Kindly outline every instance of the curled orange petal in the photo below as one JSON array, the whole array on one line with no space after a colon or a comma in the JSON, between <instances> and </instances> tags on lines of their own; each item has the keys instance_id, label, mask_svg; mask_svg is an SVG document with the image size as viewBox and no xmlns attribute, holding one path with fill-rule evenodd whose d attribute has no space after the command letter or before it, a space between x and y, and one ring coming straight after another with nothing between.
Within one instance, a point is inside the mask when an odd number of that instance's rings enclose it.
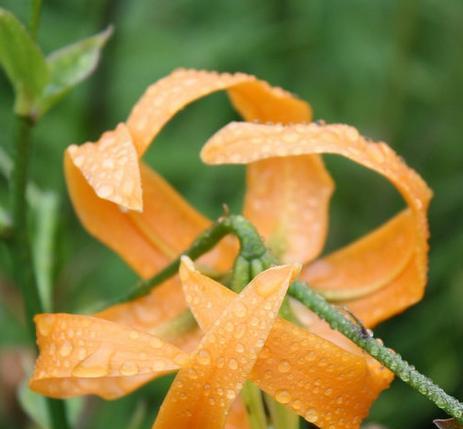
<instances>
[{"instance_id":1,"label":"curled orange petal","mask_svg":"<svg viewBox=\"0 0 463 429\"><path fill-rule=\"evenodd\" d=\"M138 162L138 156L131 136L125 124L119 124L114 131L105 132L96 144L89 142L79 146L71 145L66 151L73 163L80 171L86 180L94 190L98 197L112 202L128 209L140 211L143 209L140 174Z\"/></svg>"},{"instance_id":2,"label":"curled orange petal","mask_svg":"<svg viewBox=\"0 0 463 429\"><path fill-rule=\"evenodd\" d=\"M257 228L275 255L284 262L306 262L311 260L319 254L324 244L326 238L328 225L328 206L334 187L332 180L326 171L319 157L310 155L294 157L266 159L250 164L247 171L247 188L245 198L244 214Z\"/></svg>"},{"instance_id":3,"label":"curled orange petal","mask_svg":"<svg viewBox=\"0 0 463 429\"><path fill-rule=\"evenodd\" d=\"M150 380L178 369L189 358L184 352L154 336L94 317L65 314L42 314L35 317L38 344L40 352L30 384L33 390L47 396L58 398L65 398L79 395L94 394L107 399L114 399L127 394Z\"/></svg>"},{"instance_id":4,"label":"curled orange petal","mask_svg":"<svg viewBox=\"0 0 463 429\"><path fill-rule=\"evenodd\" d=\"M207 332L188 362L178 373L161 407L153 428L204 429L223 428L230 408L253 366L265 342L276 317L290 282L299 270L292 266L284 266L267 270L258 276L225 308L214 324ZM192 302L201 301L204 305L208 299L208 295L197 295L194 289L190 292L186 290L186 298ZM258 326L250 322L254 317L259 319ZM193 264L184 258L182 265ZM190 283L186 282L184 288L189 289Z\"/></svg>"},{"instance_id":5,"label":"curled orange petal","mask_svg":"<svg viewBox=\"0 0 463 429\"><path fill-rule=\"evenodd\" d=\"M321 291L328 300L336 302L347 303L350 307L366 326L370 327L391 314L400 311L401 304L405 308L412 302L421 298L421 290L410 287L420 280L418 274L415 279L408 277L407 281L411 281L409 285L401 284L397 282L401 275L415 260L414 248L417 240L414 215L410 209L406 209L376 230L353 243L333 253L310 264L303 270L302 277L313 287ZM387 289L390 293L396 289L396 298L386 298L384 293ZM372 298L377 294L383 295L381 299ZM408 291L412 292L413 296L408 296ZM376 299L376 306L371 300ZM378 305L382 300L384 305Z\"/></svg>"},{"instance_id":6,"label":"curled orange petal","mask_svg":"<svg viewBox=\"0 0 463 429\"><path fill-rule=\"evenodd\" d=\"M238 111L248 120L258 119L262 121L271 121L298 122L310 120L311 112L309 105L281 89L272 87L265 82L259 81L253 76L241 73L232 74L188 69L179 69L150 86L132 110L127 121L127 125L134 139L139 155L143 154L153 139L167 122L179 111L191 102L217 91L228 89L232 102Z\"/></svg>"},{"instance_id":7,"label":"curled orange petal","mask_svg":"<svg viewBox=\"0 0 463 429\"><path fill-rule=\"evenodd\" d=\"M394 375L346 339L341 347L314 334L281 319L277 319L259 356L249 377L263 390L310 422L314 423L321 428L345 429L358 428L362 419L366 416L371 405L381 391L387 388ZM180 275L192 311L202 329L207 332L236 296L233 292L195 270L191 265L181 264ZM258 326L261 321L257 314L249 320L251 325Z\"/></svg>"},{"instance_id":8,"label":"curled orange petal","mask_svg":"<svg viewBox=\"0 0 463 429\"><path fill-rule=\"evenodd\" d=\"M325 241L328 203L333 188L333 184L318 155L306 155L297 160L286 160L276 159L254 163L248 167L248 187L245 202L245 214L257 228L262 235L270 240L276 250L281 250L284 262L298 262L312 260L320 251ZM231 101L243 118L250 121L293 123L311 121L312 111L308 104L280 88L272 87L265 82L258 80L253 76L240 73L232 74L180 69L149 87L130 114L127 125L134 137L138 152L142 154L166 122L188 103L215 91L228 89ZM284 180L278 180L277 192L269 192L276 183L273 179L277 174L280 178L284 171ZM306 216L293 217L293 211L303 210ZM311 233L309 239L301 231ZM303 198L310 191L310 199Z\"/></svg>"},{"instance_id":9,"label":"curled orange petal","mask_svg":"<svg viewBox=\"0 0 463 429\"><path fill-rule=\"evenodd\" d=\"M402 310L418 301L422 296L426 282L427 269L428 231L426 212L432 193L419 175L410 168L384 143L373 143L366 140L352 127L344 125L325 125L313 124L288 126L235 123L225 127L209 140L202 152L202 157L205 162L213 164L230 163L250 163L273 157L295 157L307 154L329 153L341 155L383 175L395 186L402 195L409 207L408 214L399 217L375 233L345 250L345 259L342 254L335 257L337 268L347 276L351 276L358 292L372 288L372 292L367 296L354 299L350 305L353 311L359 311L359 315L365 323L374 324ZM387 268L377 267L373 261L362 274L356 267L366 261L367 254L376 250L379 265L383 264ZM410 247L399 249L398 254L393 252L381 253L379 243L397 246L401 238L393 237L396 233L402 235L403 245ZM391 279L391 273L397 275ZM318 285L315 278L314 286Z\"/></svg>"}]
</instances>

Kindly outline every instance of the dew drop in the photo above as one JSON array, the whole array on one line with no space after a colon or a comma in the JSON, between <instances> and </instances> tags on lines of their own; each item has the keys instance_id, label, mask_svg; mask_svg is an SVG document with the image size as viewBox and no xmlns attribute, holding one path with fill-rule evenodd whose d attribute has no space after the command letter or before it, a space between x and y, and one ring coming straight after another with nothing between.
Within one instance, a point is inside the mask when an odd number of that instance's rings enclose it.
<instances>
[{"instance_id":1,"label":"dew drop","mask_svg":"<svg viewBox=\"0 0 463 429\"><path fill-rule=\"evenodd\" d=\"M71 354L72 350L72 346L70 342L66 341L65 341L61 347L59 351L60 355L64 357L68 356Z\"/></svg>"},{"instance_id":2,"label":"dew drop","mask_svg":"<svg viewBox=\"0 0 463 429\"><path fill-rule=\"evenodd\" d=\"M285 373L289 371L291 367L288 361L284 360L278 364L278 371L282 373Z\"/></svg>"},{"instance_id":3,"label":"dew drop","mask_svg":"<svg viewBox=\"0 0 463 429\"><path fill-rule=\"evenodd\" d=\"M206 350L200 350L198 354L198 360L201 365L209 365L211 362L211 358L210 353Z\"/></svg>"},{"instance_id":4,"label":"dew drop","mask_svg":"<svg viewBox=\"0 0 463 429\"><path fill-rule=\"evenodd\" d=\"M135 340L139 337L139 333L135 331L131 331L129 334L129 337L131 340Z\"/></svg>"},{"instance_id":5,"label":"dew drop","mask_svg":"<svg viewBox=\"0 0 463 429\"><path fill-rule=\"evenodd\" d=\"M237 360L232 358L228 362L228 367L233 370L236 370L238 368L238 364Z\"/></svg>"},{"instance_id":6,"label":"dew drop","mask_svg":"<svg viewBox=\"0 0 463 429\"><path fill-rule=\"evenodd\" d=\"M131 361L127 361L122 364L120 368L120 373L125 376L132 376L138 374L139 371L136 363Z\"/></svg>"},{"instance_id":7,"label":"dew drop","mask_svg":"<svg viewBox=\"0 0 463 429\"><path fill-rule=\"evenodd\" d=\"M235 307L234 311L237 317L243 318L244 317L247 315L247 310L246 306L242 303L237 303L236 307Z\"/></svg>"},{"instance_id":8,"label":"dew drop","mask_svg":"<svg viewBox=\"0 0 463 429\"><path fill-rule=\"evenodd\" d=\"M286 390L279 390L278 392L277 390L275 397L277 401L283 404L290 402L291 398L291 397L288 391Z\"/></svg>"},{"instance_id":9,"label":"dew drop","mask_svg":"<svg viewBox=\"0 0 463 429\"><path fill-rule=\"evenodd\" d=\"M318 415L315 409L309 409L304 416L304 417L307 421L311 423L315 423L318 419Z\"/></svg>"},{"instance_id":10,"label":"dew drop","mask_svg":"<svg viewBox=\"0 0 463 429\"><path fill-rule=\"evenodd\" d=\"M256 287L256 290L259 295L263 297L266 297L270 295L280 286L280 282L265 281L267 282L260 281L259 282Z\"/></svg>"},{"instance_id":11,"label":"dew drop","mask_svg":"<svg viewBox=\"0 0 463 429\"><path fill-rule=\"evenodd\" d=\"M155 360L152 365L152 370L156 372L164 370L166 366L165 362L161 360Z\"/></svg>"},{"instance_id":12,"label":"dew drop","mask_svg":"<svg viewBox=\"0 0 463 429\"><path fill-rule=\"evenodd\" d=\"M230 400L232 400L236 397L236 393L232 389L228 389L226 393L226 397Z\"/></svg>"},{"instance_id":13,"label":"dew drop","mask_svg":"<svg viewBox=\"0 0 463 429\"><path fill-rule=\"evenodd\" d=\"M239 353L243 353L244 351L244 347L241 343L237 343L235 350Z\"/></svg>"}]
</instances>

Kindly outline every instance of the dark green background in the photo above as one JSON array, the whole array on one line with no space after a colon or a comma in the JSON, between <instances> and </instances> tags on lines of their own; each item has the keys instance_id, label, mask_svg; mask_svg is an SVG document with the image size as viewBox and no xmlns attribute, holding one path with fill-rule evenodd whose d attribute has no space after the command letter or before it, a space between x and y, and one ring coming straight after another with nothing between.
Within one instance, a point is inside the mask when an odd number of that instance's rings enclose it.
<instances>
[{"instance_id":1,"label":"dark green background","mask_svg":"<svg viewBox=\"0 0 463 429\"><path fill-rule=\"evenodd\" d=\"M56 310L82 312L129 287L136 278L117 257L90 238L80 227L69 204L63 183L62 154L67 145L97 138L100 133L123 120L146 86L179 66L251 73L300 95L313 105L316 119L352 124L371 138L385 140L421 174L435 192L430 211L431 239L430 274L426 297L418 306L382 325L375 333L454 395L463 399L463 172L463 2L459 0L300 0L157 1L45 0L39 39L45 53L94 33L113 22L116 32L105 50L99 71L45 116L34 131L33 180L43 188L58 192L61 204L56 267ZM223 94L216 94L191 106L166 127L146 157L193 204L212 218L220 214L223 201L239 211L244 187L244 170L240 167L208 167L201 164L197 153L207 138L221 126L237 118ZM403 205L395 190L380 177L342 159L327 156L327 164L338 185L331 209L330 234L326 252L357 238L392 215ZM394 429L431 427L431 419L441 415L433 405L397 380L375 405L369 419ZM131 427L149 428L160 399L160 382L127 398L114 402L93 401L79 428L128 428L136 409L142 422ZM25 342L8 261L1 248L0 356ZM0 73L0 144L9 151L14 130L13 95L4 75ZM7 427L29 427L18 411L10 411L0 404L0 423ZM13 11L23 22L29 19L29 2L22 0L0 0L0 5ZM3 180L0 184L2 202L6 200L6 184Z\"/></svg>"}]
</instances>

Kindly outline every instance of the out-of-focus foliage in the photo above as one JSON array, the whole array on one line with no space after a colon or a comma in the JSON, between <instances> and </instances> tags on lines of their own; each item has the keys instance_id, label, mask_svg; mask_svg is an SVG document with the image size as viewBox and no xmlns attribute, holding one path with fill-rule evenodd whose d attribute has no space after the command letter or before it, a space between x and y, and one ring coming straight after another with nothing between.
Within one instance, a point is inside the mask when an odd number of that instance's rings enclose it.
<instances>
[{"instance_id":1,"label":"out-of-focus foliage","mask_svg":"<svg viewBox=\"0 0 463 429\"><path fill-rule=\"evenodd\" d=\"M64 191L62 156L65 146L93 139L123 119L147 85L179 66L250 72L293 91L312 103L317 119L350 123L372 138L388 141L425 179L436 193L430 209L431 253L429 285L425 299L419 305L377 329L377 334L450 392L463 399L463 147L461 142L463 133L463 3L459 0L348 0L240 0L219 2L210 0L185 1L135 0L128 2L113 0L46 0L38 40L46 53L114 24L116 30L103 55L103 62L95 75L42 119L34 133L33 178L40 188L59 193L62 206L59 215L55 269L55 309L65 311L85 312L129 287L136 279L120 260L84 232L77 221ZM145 158L204 213L212 217L220 215L224 201L235 211L240 207L245 175L240 167L203 167L197 153L206 139L222 125L237 117L222 94L215 94L180 113L150 149ZM346 243L384 221L402 205L401 199L387 183L372 173L338 158L326 157L338 187L333 200L328 251ZM92 400L78 428L149 428L166 384L157 382L122 400L111 402ZM442 416L433 405L398 381L378 401L368 419L392 429L432 428L432 418ZM9 261L1 249L0 355L25 340L19 320L18 299L12 288ZM0 145L10 150L14 123L11 111L14 99L6 77L0 74ZM24 421L16 407L5 409L0 406L0 425L20 428ZM24 0L0 0L0 4L27 22L30 4ZM6 182L0 177L0 202L5 203L7 196Z\"/></svg>"}]
</instances>

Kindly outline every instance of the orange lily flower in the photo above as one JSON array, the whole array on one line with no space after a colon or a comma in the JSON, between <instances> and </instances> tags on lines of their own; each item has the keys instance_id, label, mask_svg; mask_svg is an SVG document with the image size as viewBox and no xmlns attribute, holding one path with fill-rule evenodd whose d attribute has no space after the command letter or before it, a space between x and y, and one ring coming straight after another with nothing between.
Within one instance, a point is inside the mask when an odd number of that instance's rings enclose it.
<instances>
[{"instance_id":1,"label":"orange lily flower","mask_svg":"<svg viewBox=\"0 0 463 429\"><path fill-rule=\"evenodd\" d=\"M205 334L195 351L189 356L177 348L151 335L119 324L94 317L63 314L44 314L36 317L37 333L40 355L30 384L33 389L45 395L60 398L86 394L96 394L108 399L116 398L130 388L156 377L181 368L161 408L153 428L222 428L226 422L227 429L248 427L245 414L235 398L248 378L273 397L319 427L338 429L358 427L374 399L392 381L392 374L371 358L358 349L349 352L305 330L277 318L278 310L290 283L299 272L299 267L292 265L272 268L260 274L238 295L197 271L189 258L182 258L180 274L186 299Z\"/></svg>"},{"instance_id":2,"label":"orange lily flower","mask_svg":"<svg viewBox=\"0 0 463 429\"><path fill-rule=\"evenodd\" d=\"M312 137L325 139L304 150L298 146L298 135L287 128L265 128L269 132L279 130L280 144L271 146L258 143L264 140L258 135L253 136L249 147L225 144L210 146L203 151L203 159L211 163L247 163L248 187L245 200L244 214L255 226L282 261L306 263L302 276L329 298L344 302L369 328L420 300L426 282L427 260L427 226L426 211L431 193L422 180L383 144L367 143L353 128L340 126L314 126L320 133ZM246 120L284 123L308 123L312 117L309 105L279 88L273 88L252 76L241 74L232 75L190 70L178 70L150 87L135 106L125 124L119 124L115 130L104 133L98 142L68 147L65 158L66 178L71 198L79 218L88 231L119 254L144 278L148 278L179 254L210 222L192 208L158 175L139 160L150 143L168 120L187 104L214 91L227 89L233 105ZM328 256L313 262L322 249L327 232L329 200L334 187L318 153L338 153L386 176L402 193L410 207L368 236ZM162 323L182 313L186 305L177 279L171 279L158 287L149 295L126 304L114 306L97 315L147 331L153 331ZM236 243L227 239L199 261L216 272L229 268L236 253ZM191 350L198 338L190 336L176 339L178 345Z\"/></svg>"}]
</instances>

